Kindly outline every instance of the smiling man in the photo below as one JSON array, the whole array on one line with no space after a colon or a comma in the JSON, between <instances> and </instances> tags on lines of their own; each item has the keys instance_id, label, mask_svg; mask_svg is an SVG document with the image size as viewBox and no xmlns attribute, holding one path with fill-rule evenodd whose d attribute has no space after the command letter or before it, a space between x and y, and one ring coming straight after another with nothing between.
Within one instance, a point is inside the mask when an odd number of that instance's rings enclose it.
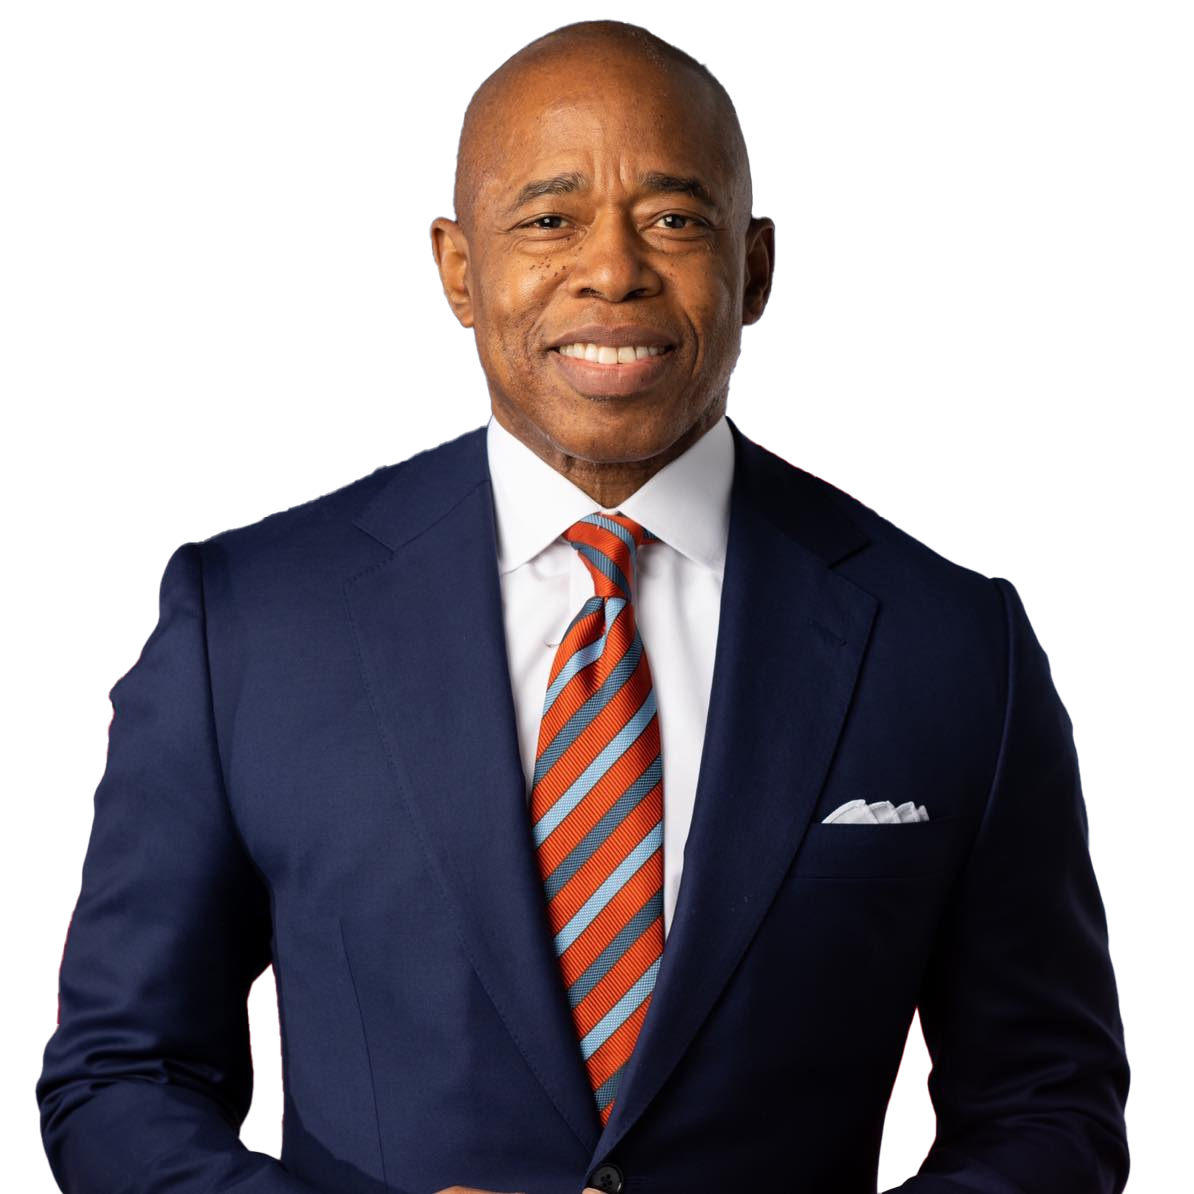
<instances>
[{"instance_id":1,"label":"smiling man","mask_svg":"<svg viewBox=\"0 0 1194 1194\"><path fill-rule=\"evenodd\" d=\"M433 244L450 304L463 325L473 327L497 422L600 504L612 508L704 435L723 416L743 325L757 321L767 300L774 250L772 220L753 217L749 162L733 105L720 84L688 57L636 27L596 21L556 31L520 51L481 86L466 113L458 159L456 219L433 222Z\"/></svg>"},{"instance_id":2,"label":"smiling man","mask_svg":"<svg viewBox=\"0 0 1194 1194\"><path fill-rule=\"evenodd\" d=\"M639 27L601 20L566 26L525 47L484 82L466 112L458 160L455 218L432 222L432 246L451 311L474 336L493 412L487 424L299 507L177 549L164 569L159 624L114 690L108 757L60 976L59 1019L37 1088L47 1155L64 1192L427 1194L436 1191L874 1194L884 1114L915 1011L931 1054L937 1137L908 1194L1118 1194L1129 1172L1124 1116L1129 1070L1069 720L1015 587L947 561L852 498L754 443L725 413L743 328L763 315L775 260L773 222L754 215L747 151L730 98L704 67ZM281 1159L249 1151L237 1137L253 1091L245 998L272 962L281 1020L286 1109Z\"/></svg>"}]
</instances>

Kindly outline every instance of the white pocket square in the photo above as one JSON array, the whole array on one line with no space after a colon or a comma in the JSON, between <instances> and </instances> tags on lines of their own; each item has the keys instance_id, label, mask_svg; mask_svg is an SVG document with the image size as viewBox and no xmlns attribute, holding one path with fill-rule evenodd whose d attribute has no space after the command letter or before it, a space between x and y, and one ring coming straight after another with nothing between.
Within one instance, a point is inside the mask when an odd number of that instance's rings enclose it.
<instances>
[{"instance_id":1,"label":"white pocket square","mask_svg":"<svg viewBox=\"0 0 1194 1194\"><path fill-rule=\"evenodd\" d=\"M912 823L929 820L925 805L916 806L911 800L896 807L888 801L868 803L862 799L854 799L840 806L823 819L823 824L885 824Z\"/></svg>"}]
</instances>

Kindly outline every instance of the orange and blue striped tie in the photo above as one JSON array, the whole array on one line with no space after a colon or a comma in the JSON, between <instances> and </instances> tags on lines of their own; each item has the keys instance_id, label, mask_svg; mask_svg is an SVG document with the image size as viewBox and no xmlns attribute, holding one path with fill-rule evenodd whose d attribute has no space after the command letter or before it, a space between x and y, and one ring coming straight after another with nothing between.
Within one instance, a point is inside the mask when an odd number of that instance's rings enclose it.
<instances>
[{"instance_id":1,"label":"orange and blue striped tie","mask_svg":"<svg viewBox=\"0 0 1194 1194\"><path fill-rule=\"evenodd\" d=\"M655 697L648 662L635 619L636 551L659 538L628 516L596 512L576 521L562 536L577 550L593 577L595 592L568 626L551 666L540 728L529 810L538 864L545 888L548 918L578 1039L603 1126L609 1119L621 1079L649 1006L663 950L663 807L661 745Z\"/></svg>"}]
</instances>

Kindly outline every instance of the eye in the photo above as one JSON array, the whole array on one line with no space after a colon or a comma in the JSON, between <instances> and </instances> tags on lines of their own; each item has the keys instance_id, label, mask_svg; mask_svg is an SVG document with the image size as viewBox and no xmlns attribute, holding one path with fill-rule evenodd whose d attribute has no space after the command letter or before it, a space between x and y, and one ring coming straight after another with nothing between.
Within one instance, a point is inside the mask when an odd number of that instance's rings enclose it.
<instances>
[{"instance_id":1,"label":"eye","mask_svg":"<svg viewBox=\"0 0 1194 1194\"><path fill-rule=\"evenodd\" d=\"M566 220L566 216L536 216L534 220L530 220L518 226L524 228L533 228L538 232L558 232L559 229L543 227L543 220ZM691 216L675 211L669 211L669 213L659 216L659 220L687 220L691 223L696 222L703 228L709 228L708 221L700 219L700 216ZM684 228L668 228L666 232L684 232Z\"/></svg>"},{"instance_id":2,"label":"eye","mask_svg":"<svg viewBox=\"0 0 1194 1194\"><path fill-rule=\"evenodd\" d=\"M522 225L522 227L543 230L558 230L566 218L556 215L544 215L529 221ZM556 223L549 223L556 220Z\"/></svg>"},{"instance_id":3,"label":"eye","mask_svg":"<svg viewBox=\"0 0 1194 1194\"><path fill-rule=\"evenodd\" d=\"M690 225L702 227L708 227L707 222L697 217L679 213L668 213L660 217L660 221L676 221L680 222L664 225L669 230L677 231L684 230Z\"/></svg>"}]
</instances>

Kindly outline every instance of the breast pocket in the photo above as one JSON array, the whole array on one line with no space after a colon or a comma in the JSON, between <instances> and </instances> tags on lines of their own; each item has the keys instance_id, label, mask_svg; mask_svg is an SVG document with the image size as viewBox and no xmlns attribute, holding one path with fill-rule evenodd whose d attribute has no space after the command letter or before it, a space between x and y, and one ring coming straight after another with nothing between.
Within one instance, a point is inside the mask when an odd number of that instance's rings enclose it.
<instances>
[{"instance_id":1,"label":"breast pocket","mask_svg":"<svg viewBox=\"0 0 1194 1194\"><path fill-rule=\"evenodd\" d=\"M802 878L831 879L907 879L939 875L955 869L968 845L975 826L973 816L946 816L915 823L887 824L816 823L809 827L799 847L794 864L794 874Z\"/></svg>"}]
</instances>

